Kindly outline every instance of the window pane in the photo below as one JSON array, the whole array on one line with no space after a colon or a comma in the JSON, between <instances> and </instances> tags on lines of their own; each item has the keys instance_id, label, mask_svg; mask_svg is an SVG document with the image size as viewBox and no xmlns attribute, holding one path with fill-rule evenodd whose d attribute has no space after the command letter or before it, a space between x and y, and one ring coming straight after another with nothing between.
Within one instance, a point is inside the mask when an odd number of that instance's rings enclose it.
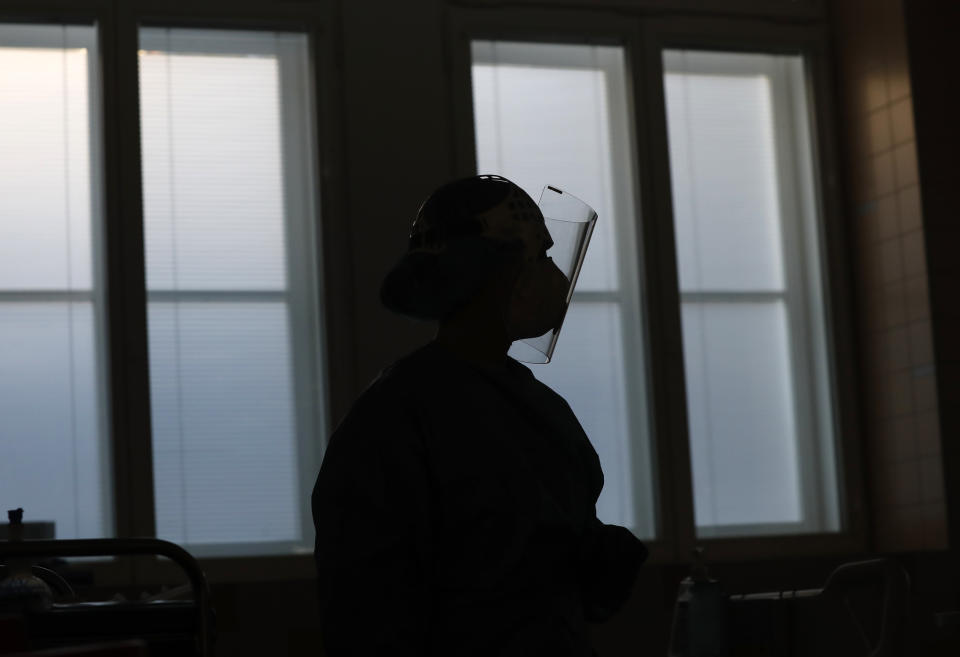
<instances>
[{"instance_id":1,"label":"window pane","mask_svg":"<svg viewBox=\"0 0 960 657\"><path fill-rule=\"evenodd\" d=\"M549 366L535 368L536 377L567 399L594 445L603 466L605 484L597 505L598 516L608 522L634 527L644 536L654 536L654 506L648 479L634 478L634 472L649 472L648 454L642 443L634 444L630 438L631 410L626 393L630 389L626 377L620 304L608 302L583 302L571 306L566 317L562 334L554 359Z\"/></svg>"},{"instance_id":2,"label":"window pane","mask_svg":"<svg viewBox=\"0 0 960 657\"><path fill-rule=\"evenodd\" d=\"M664 66L675 227L682 310L690 440L697 530L701 536L832 531L839 527L830 366L819 252L819 222L802 56L681 51L665 51Z\"/></svg>"},{"instance_id":3,"label":"window pane","mask_svg":"<svg viewBox=\"0 0 960 657\"><path fill-rule=\"evenodd\" d=\"M88 289L92 287L90 133L89 65L95 37L94 28L78 26L0 26L0 136L4 157L0 158L0 250L0 286L5 289ZM56 48L30 45L57 42Z\"/></svg>"},{"instance_id":4,"label":"window pane","mask_svg":"<svg viewBox=\"0 0 960 657\"><path fill-rule=\"evenodd\" d=\"M801 521L793 396L785 305L781 302L763 303L683 303L683 322L692 463L694 472L696 523L701 526L788 522Z\"/></svg>"},{"instance_id":5,"label":"window pane","mask_svg":"<svg viewBox=\"0 0 960 657\"><path fill-rule=\"evenodd\" d=\"M91 146L100 139L94 132L97 100L95 96L96 29L92 26L0 25L0 189L0 452L0 497L9 508L23 506L27 520L55 522L56 538L101 537L112 533L108 432L106 418L103 364L102 299L97 260L100 218L95 203L99 172Z\"/></svg>"},{"instance_id":6,"label":"window pane","mask_svg":"<svg viewBox=\"0 0 960 657\"><path fill-rule=\"evenodd\" d=\"M473 94L478 172L505 175L537 199L547 183L579 197L596 209L599 217L553 363L533 368L534 374L564 395L580 418L600 456L607 481L597 509L603 520L628 526L647 539L654 535L655 525L644 368L644 355L636 245L633 157L623 48L602 46L473 41Z\"/></svg>"},{"instance_id":7,"label":"window pane","mask_svg":"<svg viewBox=\"0 0 960 657\"><path fill-rule=\"evenodd\" d=\"M157 524L165 537L179 542L218 543L299 538L299 506L292 503L297 493L297 456L294 436L288 324L284 302L271 303L205 303L151 302L150 307L151 384L154 419L154 466L158 480L165 484L157 500Z\"/></svg>"},{"instance_id":8,"label":"window pane","mask_svg":"<svg viewBox=\"0 0 960 657\"><path fill-rule=\"evenodd\" d=\"M280 79L276 52L257 56L203 52L204 40L187 30L142 29L141 33L140 77L143 144L145 225L149 289L284 289L285 283L284 226L279 93ZM209 49L230 45L230 34L209 33ZM243 35L238 38L262 46L275 39L270 34L259 41Z\"/></svg>"},{"instance_id":9,"label":"window pane","mask_svg":"<svg viewBox=\"0 0 960 657\"><path fill-rule=\"evenodd\" d=\"M771 57L752 55L724 55L743 65L752 65L747 74L717 75L709 68L718 66L714 53L667 53L665 82L674 195L680 283L682 290L777 290L783 287L780 223L770 76L754 72L767 70ZM672 72L674 63L678 70L694 72Z\"/></svg>"},{"instance_id":10,"label":"window pane","mask_svg":"<svg viewBox=\"0 0 960 657\"><path fill-rule=\"evenodd\" d=\"M260 551L281 551L306 544L304 533L310 481L319 465L315 451L322 423L315 275L314 216L307 36L267 32L141 28L140 35L141 124L157 535L224 554L247 550L239 544L257 544Z\"/></svg>"},{"instance_id":11,"label":"window pane","mask_svg":"<svg viewBox=\"0 0 960 657\"><path fill-rule=\"evenodd\" d=\"M599 217L577 285L579 290L607 290L617 288L617 254L614 248L615 233L609 219L614 209L611 143L610 81L623 86L623 54L620 48L474 41L473 46L473 85L478 172L504 175L522 187L537 201L544 185L550 184L583 199L597 211ZM625 125L617 125L615 137L627 129Z\"/></svg>"}]
</instances>

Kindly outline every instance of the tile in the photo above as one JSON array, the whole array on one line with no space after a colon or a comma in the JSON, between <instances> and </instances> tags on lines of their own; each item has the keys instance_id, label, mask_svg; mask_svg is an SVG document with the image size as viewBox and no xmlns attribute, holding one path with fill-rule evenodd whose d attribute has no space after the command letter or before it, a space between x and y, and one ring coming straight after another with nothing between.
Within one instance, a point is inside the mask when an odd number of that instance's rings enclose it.
<instances>
[{"instance_id":1,"label":"tile","mask_svg":"<svg viewBox=\"0 0 960 657\"><path fill-rule=\"evenodd\" d=\"M884 332L881 339L883 354L883 361L886 367L884 371L896 371L909 368L911 364L910 341L910 326L901 326Z\"/></svg>"},{"instance_id":2,"label":"tile","mask_svg":"<svg viewBox=\"0 0 960 657\"><path fill-rule=\"evenodd\" d=\"M909 324L909 362L911 366L926 365L932 365L934 361L933 357L932 332L929 321L921 321Z\"/></svg>"},{"instance_id":3,"label":"tile","mask_svg":"<svg viewBox=\"0 0 960 657\"><path fill-rule=\"evenodd\" d=\"M910 370L903 370L878 378L877 382L879 394L877 416L881 418L889 418L913 412L914 408L914 390L913 379Z\"/></svg>"},{"instance_id":4,"label":"tile","mask_svg":"<svg viewBox=\"0 0 960 657\"><path fill-rule=\"evenodd\" d=\"M872 200L856 204L855 209L856 225L858 248L863 249L870 249L876 242L881 241L880 232L879 207L877 200Z\"/></svg>"},{"instance_id":5,"label":"tile","mask_svg":"<svg viewBox=\"0 0 960 657\"><path fill-rule=\"evenodd\" d=\"M939 424L939 417L937 413L929 411L917 414L914 421L915 435L915 442L918 456L923 457L940 456L941 450Z\"/></svg>"},{"instance_id":6,"label":"tile","mask_svg":"<svg viewBox=\"0 0 960 657\"><path fill-rule=\"evenodd\" d=\"M876 223L875 229L878 240L890 239L895 236L900 232L898 210L898 195L888 195L877 200L875 206L874 220Z\"/></svg>"},{"instance_id":7,"label":"tile","mask_svg":"<svg viewBox=\"0 0 960 657\"><path fill-rule=\"evenodd\" d=\"M928 457L919 460L919 473L921 502L926 503L940 502L944 500L944 488L943 465L941 457Z\"/></svg>"},{"instance_id":8,"label":"tile","mask_svg":"<svg viewBox=\"0 0 960 657\"><path fill-rule=\"evenodd\" d=\"M915 439L915 418L911 415L906 415L878 422L875 432L877 453L880 463L888 464L914 460L918 457L918 451Z\"/></svg>"},{"instance_id":9,"label":"tile","mask_svg":"<svg viewBox=\"0 0 960 657\"><path fill-rule=\"evenodd\" d=\"M874 37L883 47L883 51L885 58L889 48L897 41L904 41L906 37L904 24L902 15L899 10L899 0L877 0L867 4L867 7L873 15L869 20L868 24L873 25Z\"/></svg>"},{"instance_id":10,"label":"tile","mask_svg":"<svg viewBox=\"0 0 960 657\"><path fill-rule=\"evenodd\" d=\"M883 67L879 67L870 70L862 76L864 79L862 85L864 96L864 108L869 111L879 108L886 104L889 100L887 70Z\"/></svg>"},{"instance_id":11,"label":"tile","mask_svg":"<svg viewBox=\"0 0 960 657\"><path fill-rule=\"evenodd\" d=\"M924 247L923 233L920 229L909 233L904 234L902 238L902 274L908 278L915 276L926 275L927 271L927 265Z\"/></svg>"},{"instance_id":12,"label":"tile","mask_svg":"<svg viewBox=\"0 0 960 657\"><path fill-rule=\"evenodd\" d=\"M884 254L883 243L861 244L861 246L857 263L857 269L858 283L868 289L874 289L881 285L884 279L884 267L883 258ZM892 244L899 244L899 238L887 241Z\"/></svg>"},{"instance_id":13,"label":"tile","mask_svg":"<svg viewBox=\"0 0 960 657\"><path fill-rule=\"evenodd\" d=\"M846 142L845 146L850 159L864 158L870 155L869 114L867 114L852 114L841 119L840 132Z\"/></svg>"},{"instance_id":14,"label":"tile","mask_svg":"<svg viewBox=\"0 0 960 657\"><path fill-rule=\"evenodd\" d=\"M920 468L918 460L906 460L889 466L889 470L886 475L887 493L890 497L889 504L900 506L917 504L921 502Z\"/></svg>"},{"instance_id":15,"label":"tile","mask_svg":"<svg viewBox=\"0 0 960 657\"><path fill-rule=\"evenodd\" d=\"M888 509L874 507L873 514L873 540L874 544L873 549L878 552L893 552L895 549L896 534L893 519Z\"/></svg>"},{"instance_id":16,"label":"tile","mask_svg":"<svg viewBox=\"0 0 960 657\"><path fill-rule=\"evenodd\" d=\"M851 119L858 119L866 114L866 76L861 68L857 67L854 59L847 57L842 60L840 74L842 115ZM851 135L854 129L851 125L847 125L841 134Z\"/></svg>"},{"instance_id":17,"label":"tile","mask_svg":"<svg viewBox=\"0 0 960 657\"><path fill-rule=\"evenodd\" d=\"M852 198L857 202L861 203L872 200L877 196L874 178L873 159L865 153L861 154L852 154L848 174L851 186L851 192Z\"/></svg>"},{"instance_id":18,"label":"tile","mask_svg":"<svg viewBox=\"0 0 960 657\"><path fill-rule=\"evenodd\" d=\"M910 531L906 526L906 522L899 516L894 514L892 509L877 509L877 517L875 521L875 531L876 551L887 553L907 552L918 548L911 541Z\"/></svg>"},{"instance_id":19,"label":"tile","mask_svg":"<svg viewBox=\"0 0 960 657\"><path fill-rule=\"evenodd\" d=\"M890 108L891 132L892 143L896 145L913 140L915 135L914 126L914 116L912 103L912 99L908 97L899 100L891 104Z\"/></svg>"},{"instance_id":20,"label":"tile","mask_svg":"<svg viewBox=\"0 0 960 657\"><path fill-rule=\"evenodd\" d=\"M914 321L930 318L929 294L927 284L927 276L924 274L919 276L907 277L903 285L903 296L907 321Z\"/></svg>"},{"instance_id":21,"label":"tile","mask_svg":"<svg viewBox=\"0 0 960 657\"><path fill-rule=\"evenodd\" d=\"M838 27L836 35L837 54L839 58L840 70L843 82L852 80L857 74L884 64L884 60L879 53L870 57L866 56L870 49L868 35L858 29L843 29L844 19L837 15ZM837 5L837 12L848 10L853 6L849 1Z\"/></svg>"},{"instance_id":22,"label":"tile","mask_svg":"<svg viewBox=\"0 0 960 657\"><path fill-rule=\"evenodd\" d=\"M894 155L894 151L887 151L872 157L871 164L871 178L869 184L869 188L875 198L884 195L892 193L896 190L896 179Z\"/></svg>"},{"instance_id":23,"label":"tile","mask_svg":"<svg viewBox=\"0 0 960 657\"><path fill-rule=\"evenodd\" d=\"M880 60L876 60L872 66L855 68L851 68L850 75L846 80L844 86L845 110L850 117L864 117L871 111L879 108L886 104L886 91L885 68Z\"/></svg>"},{"instance_id":24,"label":"tile","mask_svg":"<svg viewBox=\"0 0 960 657\"><path fill-rule=\"evenodd\" d=\"M889 421L891 414L887 412L884 404L886 383L885 378L870 374L865 368L861 367L860 372L862 382L860 395L865 406L865 435L869 438L875 434L877 430L870 430L871 426L877 427L881 423Z\"/></svg>"},{"instance_id":25,"label":"tile","mask_svg":"<svg viewBox=\"0 0 960 657\"><path fill-rule=\"evenodd\" d=\"M893 144L891 112L888 107L882 107L871 112L867 117L865 123L867 144L870 154L877 154L891 148Z\"/></svg>"},{"instance_id":26,"label":"tile","mask_svg":"<svg viewBox=\"0 0 960 657\"><path fill-rule=\"evenodd\" d=\"M881 275L880 279L882 283L887 284L901 280L904 276L904 265L903 256L900 239L891 239L879 244Z\"/></svg>"},{"instance_id":27,"label":"tile","mask_svg":"<svg viewBox=\"0 0 960 657\"><path fill-rule=\"evenodd\" d=\"M920 190L919 185L914 184L903 188L898 191L897 198L899 229L903 233L922 228L923 223L920 196Z\"/></svg>"},{"instance_id":28,"label":"tile","mask_svg":"<svg viewBox=\"0 0 960 657\"><path fill-rule=\"evenodd\" d=\"M858 285L855 295L863 300L857 313L853 318L858 332L867 332L888 327L885 317L885 310L883 306L883 292L872 288Z\"/></svg>"},{"instance_id":29,"label":"tile","mask_svg":"<svg viewBox=\"0 0 960 657\"><path fill-rule=\"evenodd\" d=\"M837 38L840 55L846 60L849 70L856 72L866 71L879 68L885 65L885 59L883 53L883 45L877 38L877 17L871 6L861 0L850 0L840 3L835 3L837 14Z\"/></svg>"},{"instance_id":30,"label":"tile","mask_svg":"<svg viewBox=\"0 0 960 657\"><path fill-rule=\"evenodd\" d=\"M896 185L898 189L917 184L919 179L915 142L909 141L898 146L894 150L894 156L896 175Z\"/></svg>"},{"instance_id":31,"label":"tile","mask_svg":"<svg viewBox=\"0 0 960 657\"><path fill-rule=\"evenodd\" d=\"M903 552L921 549L924 543L923 524L919 505L893 507L882 510L883 520L878 519L884 528L883 534L885 543L878 546L881 551Z\"/></svg>"},{"instance_id":32,"label":"tile","mask_svg":"<svg viewBox=\"0 0 960 657\"><path fill-rule=\"evenodd\" d=\"M910 377L912 385L912 400L910 406L918 412L929 411L936 409L938 405L937 400L936 379L933 368L918 368Z\"/></svg>"},{"instance_id":33,"label":"tile","mask_svg":"<svg viewBox=\"0 0 960 657\"><path fill-rule=\"evenodd\" d=\"M887 78L886 88L889 100L897 100L911 96L911 84L906 44L901 41L895 40L887 45L887 49L885 54Z\"/></svg>"},{"instance_id":34,"label":"tile","mask_svg":"<svg viewBox=\"0 0 960 657\"><path fill-rule=\"evenodd\" d=\"M945 503L938 503L924 504L921 508L921 514L923 523L924 543L924 548L930 550L943 550L949 547L947 514Z\"/></svg>"},{"instance_id":35,"label":"tile","mask_svg":"<svg viewBox=\"0 0 960 657\"><path fill-rule=\"evenodd\" d=\"M890 328L895 326L899 326L907 322L905 287L903 282L900 281L883 286L880 298L883 326L885 328Z\"/></svg>"},{"instance_id":36,"label":"tile","mask_svg":"<svg viewBox=\"0 0 960 657\"><path fill-rule=\"evenodd\" d=\"M889 364L887 343L888 339L889 330L873 331L867 333L861 341L862 349L861 348L862 356L865 361L866 370L869 376L875 376L882 375L891 371L892 369Z\"/></svg>"}]
</instances>

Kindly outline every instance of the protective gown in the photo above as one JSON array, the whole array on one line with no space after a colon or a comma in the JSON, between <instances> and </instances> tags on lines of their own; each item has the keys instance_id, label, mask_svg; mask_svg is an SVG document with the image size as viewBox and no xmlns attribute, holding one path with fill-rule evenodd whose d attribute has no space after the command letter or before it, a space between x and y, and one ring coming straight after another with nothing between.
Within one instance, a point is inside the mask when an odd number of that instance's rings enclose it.
<instances>
[{"instance_id":1,"label":"protective gown","mask_svg":"<svg viewBox=\"0 0 960 657\"><path fill-rule=\"evenodd\" d=\"M387 368L361 396L331 438L312 496L316 541L315 548L323 641L328 656L364 655L591 656L587 622L608 619L627 599L647 549L625 528L603 524L596 518L595 503L604 483L598 456L566 402L515 361L509 360L505 368L488 369L470 365L433 342Z\"/></svg>"}]
</instances>

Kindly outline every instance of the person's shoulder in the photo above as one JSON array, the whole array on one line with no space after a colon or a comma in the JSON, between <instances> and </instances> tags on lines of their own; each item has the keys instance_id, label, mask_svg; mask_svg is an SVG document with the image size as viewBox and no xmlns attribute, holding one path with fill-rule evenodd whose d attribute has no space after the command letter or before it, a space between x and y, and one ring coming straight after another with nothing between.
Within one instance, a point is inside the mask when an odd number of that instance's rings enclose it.
<instances>
[{"instance_id":1,"label":"person's shoulder","mask_svg":"<svg viewBox=\"0 0 960 657\"><path fill-rule=\"evenodd\" d=\"M356 399L340 426L369 422L397 421L399 416L417 404L419 400L430 396L424 392L438 380L437 371L441 365L428 344L402 357L381 371L378 375Z\"/></svg>"},{"instance_id":2,"label":"person's shoulder","mask_svg":"<svg viewBox=\"0 0 960 657\"><path fill-rule=\"evenodd\" d=\"M548 385L536 377L530 368L511 358L509 361L509 368L511 375L519 384L542 397L550 399L569 409L569 404L563 396Z\"/></svg>"},{"instance_id":3,"label":"person's shoulder","mask_svg":"<svg viewBox=\"0 0 960 657\"><path fill-rule=\"evenodd\" d=\"M417 353L413 352L382 370L355 399L347 412L335 426L327 441L321 474L328 470L327 478L333 476L331 472L353 467L344 464L356 462L367 463L374 454L382 452L397 443L407 443L416 432L414 383L410 378L416 371L407 361Z\"/></svg>"},{"instance_id":4,"label":"person's shoulder","mask_svg":"<svg viewBox=\"0 0 960 657\"><path fill-rule=\"evenodd\" d=\"M417 399L423 399L425 391L437 385L438 381L442 380L445 363L436 353L436 349L431 343L423 346L404 356L382 370L378 376L361 396L385 401L409 403Z\"/></svg>"}]
</instances>

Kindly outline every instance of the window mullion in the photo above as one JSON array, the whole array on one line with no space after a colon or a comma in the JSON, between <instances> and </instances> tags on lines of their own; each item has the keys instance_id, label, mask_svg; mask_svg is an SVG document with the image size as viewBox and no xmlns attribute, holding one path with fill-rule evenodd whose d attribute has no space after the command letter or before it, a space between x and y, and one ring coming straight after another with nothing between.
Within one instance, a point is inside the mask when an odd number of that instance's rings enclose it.
<instances>
[{"instance_id":1,"label":"window mullion","mask_svg":"<svg viewBox=\"0 0 960 657\"><path fill-rule=\"evenodd\" d=\"M312 255L320 250L314 230L321 223L311 194L304 192L317 185L313 148L315 144L313 90L308 71L300 68L300 59L282 44L278 48L282 149L281 162L284 184L286 269L287 273L287 307L290 330L291 369L297 453L299 457L299 491L302 499L308 499L321 461L318 436L326 434L324 404L318 404L316 397L322 389L322 362L323 324L313 309L313 304L291 303L290 300L316 299L318 308L323 308L316 284L317 263ZM300 505L301 532L306 536L313 521L310 506ZM316 49L318 35L315 30L310 36Z\"/></svg>"},{"instance_id":2,"label":"window mullion","mask_svg":"<svg viewBox=\"0 0 960 657\"><path fill-rule=\"evenodd\" d=\"M632 79L634 90L633 125L636 136L641 210L644 220L639 228L644 278L647 282L645 300L648 311L649 367L651 386L651 415L655 464L657 471L658 531L666 544L662 558L686 559L695 542L692 477L686 404L686 392L679 285L673 224L672 191L666 111L662 49L656 21L645 19L638 22L639 30L632 44Z\"/></svg>"},{"instance_id":3,"label":"window mullion","mask_svg":"<svg viewBox=\"0 0 960 657\"><path fill-rule=\"evenodd\" d=\"M714 283L728 288L755 287L742 291L719 289L678 293L678 303L702 305L713 315L714 359L729 371L711 382L722 395L724 409L738 408L738 415L711 410L711 401L689 387L688 422L695 422L698 433L718 419L731 443L769 451L772 467L782 467L784 480L797 481L796 488L777 486L780 497L746 499L748 486L770 491L770 472L741 480L730 460L722 463L728 485L723 492L728 503L723 522L738 522L738 526L695 527L693 539L745 533L757 536L785 532L831 532L837 529L831 494L833 463L821 454L834 435L821 429L833 409L819 399L826 368L816 331L823 331L817 309L820 282L817 276L818 242L809 223L817 222L815 168L810 151L817 149L807 133L806 93L797 80L806 64L806 55L758 42L756 53L742 53L743 44L735 47L677 21L662 21L659 29L651 28L651 42L661 51L700 51L694 69L684 71L702 92L695 100L681 96L673 78L664 83L671 102L670 116L680 126L685 112L697 111L699 130L693 137L707 145L696 161L704 166L694 172L683 159L684 134L675 134L677 162L669 163L670 175L683 179L693 175L704 179L704 196L717 202L716 211L732 217L731 233L713 223L716 267ZM750 191L748 178L769 184L765 193L731 200L737 186ZM685 197L674 194L678 222L691 220ZM720 151L733 163L738 152L748 160L743 171L725 169ZM774 290L759 289L750 280L780 278L781 267L783 283L773 282ZM757 257L741 265L733 239ZM702 504L718 492L704 485L696 498ZM683 376L707 377L694 360ZM711 459L697 441L697 468ZM742 111L755 116L751 127L740 119ZM767 212L775 213L780 228L774 232ZM690 255L682 250L677 257L688 268ZM690 226L678 223L681 240ZM716 113L725 98L728 114ZM756 345L744 336L756 330ZM763 442L764 432L781 442ZM665 125L658 132L669 138ZM750 225L742 217L753 217Z\"/></svg>"},{"instance_id":4,"label":"window mullion","mask_svg":"<svg viewBox=\"0 0 960 657\"><path fill-rule=\"evenodd\" d=\"M738 291L728 290L682 291L679 294L681 302L694 303L739 303L783 301L790 304L791 295L788 288L784 290L742 290Z\"/></svg>"},{"instance_id":5,"label":"window mullion","mask_svg":"<svg viewBox=\"0 0 960 657\"><path fill-rule=\"evenodd\" d=\"M139 125L137 17L124 3L117 3L115 11L104 18L101 39L103 70L103 110L106 207L105 211L107 324L111 401L116 536L155 536L147 335Z\"/></svg>"}]
</instances>

